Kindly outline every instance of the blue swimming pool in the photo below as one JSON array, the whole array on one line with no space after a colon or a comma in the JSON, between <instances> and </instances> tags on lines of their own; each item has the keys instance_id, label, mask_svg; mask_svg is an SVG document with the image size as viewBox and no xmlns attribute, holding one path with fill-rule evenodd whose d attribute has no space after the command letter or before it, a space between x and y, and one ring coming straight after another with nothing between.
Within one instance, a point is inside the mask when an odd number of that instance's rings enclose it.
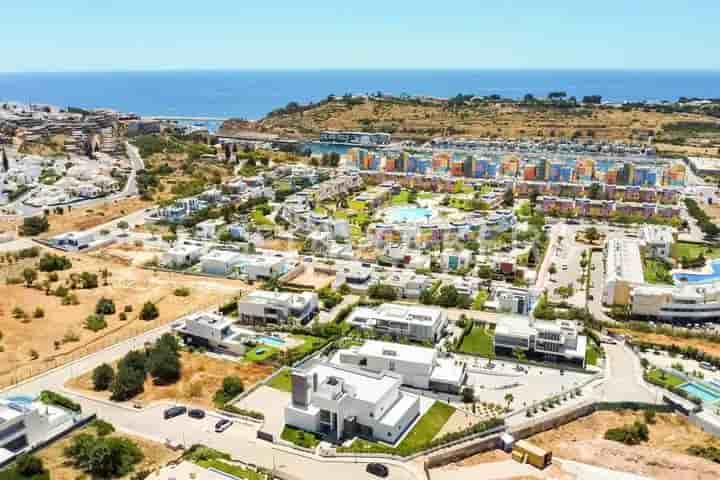
<instances>
[{"instance_id":1,"label":"blue swimming pool","mask_svg":"<svg viewBox=\"0 0 720 480\"><path fill-rule=\"evenodd\" d=\"M14 403L21 404L31 404L34 402L34 398L32 396L26 395L14 395L16 396L12 396L6 397L6 401L7 400Z\"/></svg>"},{"instance_id":2,"label":"blue swimming pool","mask_svg":"<svg viewBox=\"0 0 720 480\"><path fill-rule=\"evenodd\" d=\"M700 399L705 403L712 403L717 402L720 398L720 392L717 391L696 383L687 383L680 386L679 388L687 393L696 397Z\"/></svg>"},{"instance_id":3,"label":"blue swimming pool","mask_svg":"<svg viewBox=\"0 0 720 480\"><path fill-rule=\"evenodd\" d=\"M679 273L673 274L673 278L678 282L700 283L713 281L720 280L720 260L716 260L709 263L713 273L701 274L691 274Z\"/></svg>"},{"instance_id":4,"label":"blue swimming pool","mask_svg":"<svg viewBox=\"0 0 720 480\"><path fill-rule=\"evenodd\" d=\"M432 215L431 210L427 208L415 207L396 207L388 211L387 216L388 220L392 222L415 222L428 220Z\"/></svg>"},{"instance_id":5,"label":"blue swimming pool","mask_svg":"<svg viewBox=\"0 0 720 480\"><path fill-rule=\"evenodd\" d=\"M279 348L284 346L285 345L285 341L283 339L275 337L267 336L261 336L257 338L257 340L262 343L273 347L277 347Z\"/></svg>"}]
</instances>

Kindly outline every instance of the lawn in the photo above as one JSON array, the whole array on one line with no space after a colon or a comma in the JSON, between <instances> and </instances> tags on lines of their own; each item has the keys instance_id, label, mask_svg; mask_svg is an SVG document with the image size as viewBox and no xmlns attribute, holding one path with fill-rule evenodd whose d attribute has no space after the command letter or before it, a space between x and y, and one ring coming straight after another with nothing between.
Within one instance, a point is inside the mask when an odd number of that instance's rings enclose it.
<instances>
[{"instance_id":1,"label":"lawn","mask_svg":"<svg viewBox=\"0 0 720 480\"><path fill-rule=\"evenodd\" d=\"M686 258L691 259L699 257L700 254L704 254L705 258L720 258L720 248L715 248L703 245L683 242L678 242L672 245L672 254L673 258L678 259Z\"/></svg>"},{"instance_id":2,"label":"lawn","mask_svg":"<svg viewBox=\"0 0 720 480\"><path fill-rule=\"evenodd\" d=\"M319 348L328 342L328 340L323 338L309 335L292 335L292 338L303 341L303 344L292 349L293 352L302 352L303 356L317 348Z\"/></svg>"},{"instance_id":3,"label":"lawn","mask_svg":"<svg viewBox=\"0 0 720 480\"><path fill-rule=\"evenodd\" d=\"M256 225L274 225L274 223L268 218L263 214L261 210L256 208L257 209L254 209L251 216Z\"/></svg>"},{"instance_id":4,"label":"lawn","mask_svg":"<svg viewBox=\"0 0 720 480\"><path fill-rule=\"evenodd\" d=\"M337 450L340 452L363 453L386 453L404 456L410 455L425 448L429 445L456 410L455 408L442 402L436 401L432 406L422 417L400 443L396 448L385 444L358 439L353 444L348 447L342 447Z\"/></svg>"},{"instance_id":5,"label":"lawn","mask_svg":"<svg viewBox=\"0 0 720 480\"><path fill-rule=\"evenodd\" d=\"M398 194L393 196L391 200L391 201L393 205L403 205L408 203L409 195L409 191L405 190L403 190Z\"/></svg>"},{"instance_id":6,"label":"lawn","mask_svg":"<svg viewBox=\"0 0 720 480\"><path fill-rule=\"evenodd\" d=\"M197 464L201 467L207 469L213 468L214 469L223 472L241 479L252 480L264 480L265 476L257 472L234 465L232 465L220 460L214 459L210 460L199 461Z\"/></svg>"},{"instance_id":7,"label":"lawn","mask_svg":"<svg viewBox=\"0 0 720 480\"><path fill-rule=\"evenodd\" d=\"M465 336L460 347L460 352L477 355L486 356L494 353L493 334L486 330L481 326L477 325L473 327L470 333Z\"/></svg>"},{"instance_id":8,"label":"lawn","mask_svg":"<svg viewBox=\"0 0 720 480\"><path fill-rule=\"evenodd\" d=\"M417 198L420 199L431 199L435 197L435 194L431 192L419 192Z\"/></svg>"},{"instance_id":9,"label":"lawn","mask_svg":"<svg viewBox=\"0 0 720 480\"><path fill-rule=\"evenodd\" d=\"M599 348L593 341L589 340L586 351L586 364L596 366L598 360L601 356L601 352Z\"/></svg>"},{"instance_id":10,"label":"lawn","mask_svg":"<svg viewBox=\"0 0 720 480\"><path fill-rule=\"evenodd\" d=\"M267 383L267 386L281 391L290 392L292 391L292 387L290 373L290 369L285 369L275 376L272 380Z\"/></svg>"},{"instance_id":11,"label":"lawn","mask_svg":"<svg viewBox=\"0 0 720 480\"><path fill-rule=\"evenodd\" d=\"M484 305L488 298L488 292L484 290L481 290L477 295L474 300L472 305L472 309L475 310L482 310L484 307Z\"/></svg>"},{"instance_id":12,"label":"lawn","mask_svg":"<svg viewBox=\"0 0 720 480\"><path fill-rule=\"evenodd\" d=\"M662 370L656 369L651 369L645 374L649 382L662 386L668 389L674 388L686 383L683 379L674 375L668 373L664 373Z\"/></svg>"},{"instance_id":13,"label":"lawn","mask_svg":"<svg viewBox=\"0 0 720 480\"><path fill-rule=\"evenodd\" d=\"M673 279L668 266L662 261L655 259L646 258L644 261L644 266L643 270L645 281L652 284L664 284L673 285Z\"/></svg>"},{"instance_id":14,"label":"lawn","mask_svg":"<svg viewBox=\"0 0 720 480\"><path fill-rule=\"evenodd\" d=\"M246 361L257 362L264 361L279 351L279 350L273 347L263 344L258 344L257 346L249 348L246 352L244 358Z\"/></svg>"},{"instance_id":15,"label":"lawn","mask_svg":"<svg viewBox=\"0 0 720 480\"><path fill-rule=\"evenodd\" d=\"M281 437L282 439L292 443L301 447L312 449L316 447L320 443L320 439L316 434L291 427L286 425L283 430Z\"/></svg>"}]
</instances>

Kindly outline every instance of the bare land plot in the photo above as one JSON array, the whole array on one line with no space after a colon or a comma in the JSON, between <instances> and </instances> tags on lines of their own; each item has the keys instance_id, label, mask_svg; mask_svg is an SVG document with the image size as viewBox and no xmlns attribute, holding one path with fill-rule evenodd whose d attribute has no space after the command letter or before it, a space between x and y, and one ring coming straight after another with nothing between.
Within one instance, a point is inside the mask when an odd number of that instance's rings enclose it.
<instances>
[{"instance_id":1,"label":"bare land plot","mask_svg":"<svg viewBox=\"0 0 720 480\"><path fill-rule=\"evenodd\" d=\"M4 276L16 275L26 266L35 264L35 259L25 260L22 264L0 265L0 330L3 334L0 355L0 384L41 371L147 330L167 323L189 313L223 303L249 287L238 281L191 276L168 272L155 272L128 266L118 259L68 254L73 264L72 269L59 272L59 281L53 283L53 288L66 283L71 273L91 272L98 275L99 288L86 290L82 289L72 290L79 300L79 305L63 305L60 297L47 295L43 289L28 288L23 285L6 285ZM95 333L83 327L85 319L93 313L97 302L102 297L113 299L118 313L106 316L107 327ZM159 310L159 318L149 321L140 320L138 316L143 304L149 301L155 303ZM188 297L179 297L172 293L179 287L187 287L191 293ZM110 273L109 284L103 285L100 272L106 267ZM18 306L28 315L26 319L15 318L13 311ZM132 306L132 310L124 321L119 318L126 304ZM44 318L34 318L33 313L38 306L44 310ZM40 273L38 283L45 279L47 275Z\"/></svg>"},{"instance_id":2,"label":"bare land plot","mask_svg":"<svg viewBox=\"0 0 720 480\"><path fill-rule=\"evenodd\" d=\"M241 378L246 389L270 375L274 369L271 365L252 362L234 362L213 357L200 353L190 353L184 350L181 356L182 374L179 381L171 385L155 385L150 378L146 380L143 393L134 398L131 402L139 402L146 405L156 401L171 400L186 403L205 408L213 408L213 395L222 385L223 379L227 376L236 376ZM97 392L93 390L92 377L92 372L88 372L66 383L68 388L80 391L85 395L106 399L110 396L109 392Z\"/></svg>"}]
</instances>

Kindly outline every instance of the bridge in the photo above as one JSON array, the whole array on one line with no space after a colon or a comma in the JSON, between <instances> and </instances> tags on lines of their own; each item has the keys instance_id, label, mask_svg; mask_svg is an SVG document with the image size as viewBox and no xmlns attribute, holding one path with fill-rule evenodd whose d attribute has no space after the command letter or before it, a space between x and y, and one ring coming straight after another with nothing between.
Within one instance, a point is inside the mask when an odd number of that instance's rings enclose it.
<instances>
[{"instance_id":1,"label":"bridge","mask_svg":"<svg viewBox=\"0 0 720 480\"><path fill-rule=\"evenodd\" d=\"M211 117L177 116L144 116L143 118L151 120L170 121L178 121L201 122L223 122L230 119L230 117Z\"/></svg>"}]
</instances>

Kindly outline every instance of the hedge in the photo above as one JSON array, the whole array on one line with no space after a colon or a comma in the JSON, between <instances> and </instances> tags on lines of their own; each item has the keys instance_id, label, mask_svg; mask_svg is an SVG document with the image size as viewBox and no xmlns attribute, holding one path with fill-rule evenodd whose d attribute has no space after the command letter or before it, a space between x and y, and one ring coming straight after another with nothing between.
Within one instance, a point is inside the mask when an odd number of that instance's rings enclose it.
<instances>
[{"instance_id":1,"label":"hedge","mask_svg":"<svg viewBox=\"0 0 720 480\"><path fill-rule=\"evenodd\" d=\"M230 413L260 420L264 420L264 414L258 411L248 410L236 407L230 404L224 404L220 409Z\"/></svg>"},{"instance_id":2,"label":"hedge","mask_svg":"<svg viewBox=\"0 0 720 480\"><path fill-rule=\"evenodd\" d=\"M64 396L48 390L43 390L40 395L40 401L48 405L52 405L67 409L77 413L81 412L81 406L77 403Z\"/></svg>"},{"instance_id":3,"label":"hedge","mask_svg":"<svg viewBox=\"0 0 720 480\"><path fill-rule=\"evenodd\" d=\"M598 411L611 411L624 410L647 411L652 411L658 413L672 413L674 409L673 405L661 404L652 404L640 402L624 401L620 402L597 402L594 408Z\"/></svg>"}]
</instances>

